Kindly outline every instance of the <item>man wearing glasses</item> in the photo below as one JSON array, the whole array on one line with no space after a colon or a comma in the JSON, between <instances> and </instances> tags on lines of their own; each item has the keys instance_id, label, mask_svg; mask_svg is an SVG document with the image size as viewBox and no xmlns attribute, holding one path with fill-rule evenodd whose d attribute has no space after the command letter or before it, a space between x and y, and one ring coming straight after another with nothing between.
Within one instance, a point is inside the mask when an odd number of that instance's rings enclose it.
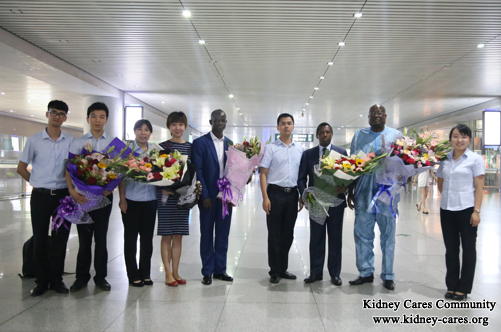
<instances>
[{"instance_id":1,"label":"man wearing glasses","mask_svg":"<svg viewBox=\"0 0 501 332\"><path fill-rule=\"evenodd\" d=\"M396 219L393 215L391 207L382 203L378 203L378 214L368 210L373 199L379 188L376 179L376 173L360 176L357 180L355 186L349 186L348 205L351 209L355 208L355 221L354 230L356 249L356 264L360 274L355 280L349 281L350 285L360 285L366 283L372 283L374 278L374 255L373 248L375 223L377 223L381 234L380 240L383 257L382 262L382 268L380 276L386 289L391 290L395 289L393 267L395 244L395 227ZM356 154L361 151L365 153L375 152L377 156L381 154L382 136L386 142L394 142L397 135L401 135L398 130L385 126L387 117L385 109L382 105L372 105L369 110L368 118L370 127L361 129L356 132L351 143L351 154ZM393 202L393 211L398 214L397 205L400 199L400 195L395 195Z\"/></svg>"},{"instance_id":2,"label":"man wearing glasses","mask_svg":"<svg viewBox=\"0 0 501 332\"><path fill-rule=\"evenodd\" d=\"M64 263L69 232L70 224L66 222L68 227L60 227L56 232L52 232L52 238L50 251L47 247L51 216L58 206L61 199L69 195L65 177L66 161L70 147L74 137L61 131L61 126L67 120L68 106L64 101L54 100L48 104L48 110L46 114L48 125L43 131L28 138L18 164L17 171L33 188L30 204L33 234L34 254L34 267L37 286L31 290L31 296L41 296L49 287L59 293L68 293L69 291L63 281ZM27 170L28 164L33 164L31 173Z\"/></svg>"}]
</instances>

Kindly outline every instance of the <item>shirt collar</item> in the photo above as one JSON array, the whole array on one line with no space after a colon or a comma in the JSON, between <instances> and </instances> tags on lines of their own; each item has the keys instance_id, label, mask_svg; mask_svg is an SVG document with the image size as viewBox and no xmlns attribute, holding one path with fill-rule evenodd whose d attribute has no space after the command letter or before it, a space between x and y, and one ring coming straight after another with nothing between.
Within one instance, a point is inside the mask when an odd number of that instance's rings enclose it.
<instances>
[{"instance_id":1,"label":"shirt collar","mask_svg":"<svg viewBox=\"0 0 501 332\"><path fill-rule=\"evenodd\" d=\"M472 154L471 150L468 149L470 148L466 148L465 152L464 153L461 157L462 159L463 157L467 158ZM453 160L453 157L454 149L452 150L447 154L447 158Z\"/></svg>"},{"instance_id":2,"label":"shirt collar","mask_svg":"<svg viewBox=\"0 0 501 332\"><path fill-rule=\"evenodd\" d=\"M325 147L327 151L331 150L331 148L332 144L330 143L331 144L327 144L329 145ZM319 150L322 151L322 150L324 147L323 148L320 144L319 146Z\"/></svg>"},{"instance_id":3,"label":"shirt collar","mask_svg":"<svg viewBox=\"0 0 501 332\"><path fill-rule=\"evenodd\" d=\"M281 140L279 135L276 142L278 142L277 145L282 145L286 146L284 142L282 141ZM294 146L295 145L295 141L292 139L291 138L291 142L290 146Z\"/></svg>"},{"instance_id":4,"label":"shirt collar","mask_svg":"<svg viewBox=\"0 0 501 332\"><path fill-rule=\"evenodd\" d=\"M212 131L210 131L210 135L211 135L213 141L225 142L224 141L224 136L220 139L214 135Z\"/></svg>"},{"instance_id":5,"label":"shirt collar","mask_svg":"<svg viewBox=\"0 0 501 332\"><path fill-rule=\"evenodd\" d=\"M147 149L148 150L144 151L142 149L137 142L138 141L134 141L134 143L136 147L134 151L137 152L147 152L150 148L150 144L151 143L147 142Z\"/></svg>"},{"instance_id":6,"label":"shirt collar","mask_svg":"<svg viewBox=\"0 0 501 332\"><path fill-rule=\"evenodd\" d=\"M47 128L45 128L42 132L42 139L50 139L52 140L48 134L47 132ZM66 138L65 135L65 134L62 130L60 134L60 135L57 140L58 141L59 141Z\"/></svg>"},{"instance_id":7,"label":"shirt collar","mask_svg":"<svg viewBox=\"0 0 501 332\"><path fill-rule=\"evenodd\" d=\"M90 130L88 133L84 135L85 137L90 138L94 138L93 134L92 134ZM99 138L107 138L107 136L106 132L103 132L102 136Z\"/></svg>"}]
</instances>

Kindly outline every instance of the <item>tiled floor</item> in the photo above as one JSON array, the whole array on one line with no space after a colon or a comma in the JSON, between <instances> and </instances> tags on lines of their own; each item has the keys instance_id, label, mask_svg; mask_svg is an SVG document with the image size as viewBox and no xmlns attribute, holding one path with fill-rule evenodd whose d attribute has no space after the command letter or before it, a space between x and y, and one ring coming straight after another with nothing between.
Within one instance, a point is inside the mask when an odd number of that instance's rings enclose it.
<instances>
[{"instance_id":1,"label":"tiled floor","mask_svg":"<svg viewBox=\"0 0 501 332\"><path fill-rule=\"evenodd\" d=\"M180 274L188 281L187 285L174 288L165 286L159 250L159 237L155 236L152 277L156 281L153 287L133 288L128 286L123 258L123 229L118 207L113 209L108 236L109 261L108 268L108 280L112 286L111 292L103 292L95 288L92 281L87 289L74 294L62 295L50 291L38 298L30 298L29 293L34 284L33 279L21 280L18 276L22 263L22 245L31 235L29 200L0 201L0 331L288 331L385 331L408 327L414 331L429 331L433 328L428 324L412 325L375 325L371 316L380 315L435 316L488 317L489 326L438 323L433 329L441 331L500 331L501 317L501 302L491 312L486 309L437 309L435 303L445 292L444 278L445 274L444 252L438 210L438 197L435 189L429 199L430 215L419 214L415 207L417 196L416 192L403 196L400 206L401 216L397 222L397 246L395 256L396 290L392 292L383 288L379 278L372 284L349 286L347 282L357 276L353 235L354 213L347 209L345 214L342 276L343 286L335 287L327 280L328 272L324 271L325 281L306 286L301 280L308 275L309 263L308 251L309 235L308 212L301 212L295 228L295 241L290 253L290 272L298 275L298 281L282 280L277 286L268 283L267 248L267 231L258 183L254 181L249 185L242 205L234 210L228 256L228 273L236 278L232 284L215 280L211 286L203 286L200 282L199 233L198 208L193 209L190 229L191 235L184 238ZM501 298L501 252L500 197L497 192L486 193L477 245L478 257L475 282L470 301L486 300L499 302ZM388 309L378 310L362 309L362 299L402 302L406 300L433 302L433 309L403 309L402 305L396 313ZM66 272L74 271L78 246L77 229L72 229L68 246ZM375 240L376 272L380 271L381 258L378 240ZM67 275L64 280L68 286L74 281L74 275Z\"/></svg>"}]
</instances>

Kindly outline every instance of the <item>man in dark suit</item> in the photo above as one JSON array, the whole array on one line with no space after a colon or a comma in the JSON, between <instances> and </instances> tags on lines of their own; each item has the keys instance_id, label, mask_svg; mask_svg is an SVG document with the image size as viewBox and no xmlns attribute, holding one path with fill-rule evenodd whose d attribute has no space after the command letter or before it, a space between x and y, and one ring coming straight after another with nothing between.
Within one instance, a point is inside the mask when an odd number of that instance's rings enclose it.
<instances>
[{"instance_id":1,"label":"man in dark suit","mask_svg":"<svg viewBox=\"0 0 501 332\"><path fill-rule=\"evenodd\" d=\"M226 153L229 139L222 135L227 123L226 114L219 109L212 112L210 123L212 127L211 132L193 141L191 160L196 167L197 180L202 183L202 191L199 202L201 239L200 244L200 252L203 266L202 271L204 285L211 285L213 277L225 281L233 281L233 278L226 273L228 242L232 212L232 206L228 206L228 214L223 219L222 212L222 203L217 197L219 192L217 181L223 177L226 160Z\"/></svg>"},{"instance_id":2,"label":"man in dark suit","mask_svg":"<svg viewBox=\"0 0 501 332\"><path fill-rule=\"evenodd\" d=\"M336 207L329 208L327 217L324 226L310 219L310 276L304 280L307 283L312 283L323 279L323 270L325 258L326 228L328 233L328 260L327 264L332 283L339 287L342 283L340 276L342 256L342 234L344 211L346 204L344 193L347 189L344 187L340 187L335 191L339 192L338 198L343 199L343 203ZM333 133L332 128L329 124L324 122L317 127L316 136L319 141L319 146L313 148L306 151L302 156L299 170L298 185L301 195L302 195L307 186L307 177L308 179L308 186L314 186L314 181L313 170L314 166L319 164L319 160L326 151L336 151L341 154L347 156L347 151L331 144Z\"/></svg>"}]
</instances>

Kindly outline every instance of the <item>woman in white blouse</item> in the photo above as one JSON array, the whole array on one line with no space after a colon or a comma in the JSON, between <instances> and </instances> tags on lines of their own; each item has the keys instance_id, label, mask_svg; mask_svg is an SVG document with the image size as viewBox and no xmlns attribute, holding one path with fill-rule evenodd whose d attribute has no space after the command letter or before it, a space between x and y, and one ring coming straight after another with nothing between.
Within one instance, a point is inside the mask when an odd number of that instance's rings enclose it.
<instances>
[{"instance_id":1,"label":"woman in white blouse","mask_svg":"<svg viewBox=\"0 0 501 332\"><path fill-rule=\"evenodd\" d=\"M447 292L444 297L456 300L464 300L471 291L475 272L476 258L476 245L477 229L480 222L480 215L483 193L485 166L482 157L468 149L471 139L471 130L468 126L460 124L452 128L449 136L453 149L442 162L437 172L438 182L438 188L441 193L440 213L443 236L446 249L446 266L447 270L446 277ZM460 266L460 243L463 251L462 266Z\"/></svg>"}]
</instances>

